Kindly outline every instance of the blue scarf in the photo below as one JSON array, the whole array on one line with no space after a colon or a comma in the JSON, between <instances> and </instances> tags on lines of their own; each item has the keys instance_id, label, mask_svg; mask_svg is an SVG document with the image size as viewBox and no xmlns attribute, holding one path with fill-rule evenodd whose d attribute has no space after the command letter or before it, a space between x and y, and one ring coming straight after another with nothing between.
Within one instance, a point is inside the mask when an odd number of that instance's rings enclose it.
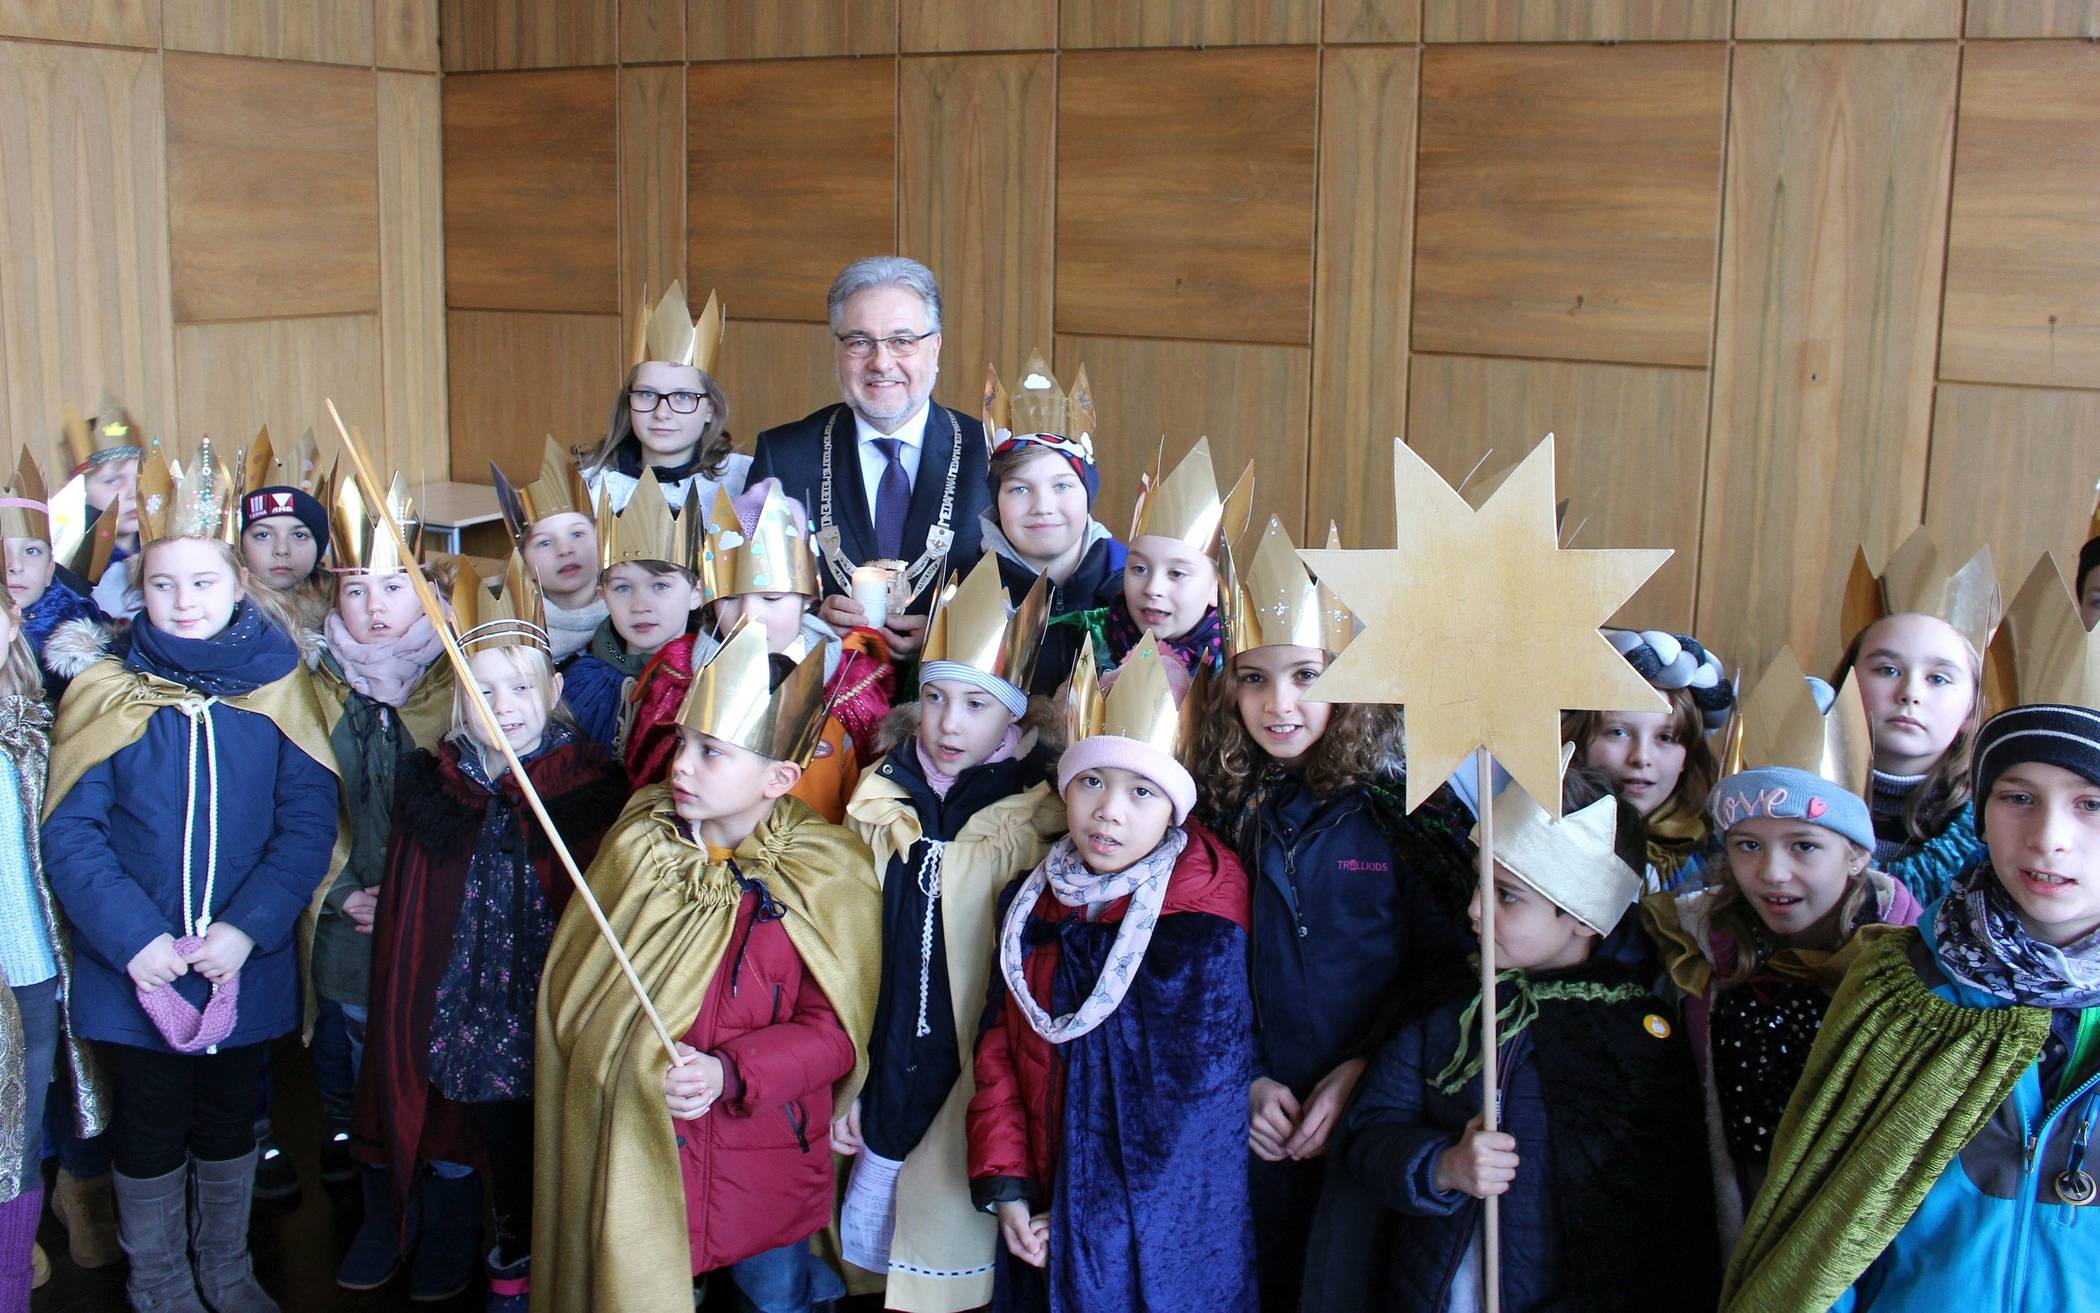
<instances>
[{"instance_id":1,"label":"blue scarf","mask_svg":"<svg viewBox=\"0 0 2100 1313\"><path fill-rule=\"evenodd\" d=\"M290 673L300 665L299 651L288 634L265 619L250 599L241 599L228 626L212 638L193 639L174 636L157 629L142 615L130 630L131 646L125 660L126 669L147 673L213 697L229 697L249 693Z\"/></svg>"}]
</instances>

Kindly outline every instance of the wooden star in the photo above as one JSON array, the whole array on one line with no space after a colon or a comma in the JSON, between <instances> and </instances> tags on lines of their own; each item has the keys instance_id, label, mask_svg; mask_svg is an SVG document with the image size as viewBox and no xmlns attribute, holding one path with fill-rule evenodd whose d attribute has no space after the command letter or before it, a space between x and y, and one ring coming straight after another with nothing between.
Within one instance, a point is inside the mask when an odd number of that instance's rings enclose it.
<instances>
[{"instance_id":1,"label":"wooden star","mask_svg":"<svg viewBox=\"0 0 2100 1313\"><path fill-rule=\"evenodd\" d=\"M1564 709L1666 710L1667 703L1613 648L1598 629L1669 558L1669 549L1561 550L1556 541L1554 439L1549 433L1477 512L1417 454L1396 438L1393 459L1398 542L1393 550L1302 550L1307 567L1354 611L1365 627L1314 686L1311 695L1329 701L1404 704L1409 809L1423 802L1477 748L1484 747L1551 816L1559 816L1560 714Z\"/></svg>"}]
</instances>

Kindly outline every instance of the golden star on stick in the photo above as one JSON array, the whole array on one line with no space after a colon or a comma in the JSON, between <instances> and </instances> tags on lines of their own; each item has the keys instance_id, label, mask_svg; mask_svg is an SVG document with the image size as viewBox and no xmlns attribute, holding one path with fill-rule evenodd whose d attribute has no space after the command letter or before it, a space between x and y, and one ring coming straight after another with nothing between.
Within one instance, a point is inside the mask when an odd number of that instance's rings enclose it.
<instances>
[{"instance_id":1,"label":"golden star on stick","mask_svg":"<svg viewBox=\"0 0 2100 1313\"><path fill-rule=\"evenodd\" d=\"M1396 438L1393 463L1398 542L1392 550L1304 550L1299 554L1313 574L1354 612L1365 628L1315 684L1311 695L1327 701L1404 704L1409 810L1421 804L1477 748L1484 747L1551 816L1559 817L1560 712L1565 709L1665 711L1667 703L1613 648L1598 629L1670 557L1669 549L1561 550L1557 543L1553 436L1548 433L1477 512L1417 454Z\"/></svg>"}]
</instances>

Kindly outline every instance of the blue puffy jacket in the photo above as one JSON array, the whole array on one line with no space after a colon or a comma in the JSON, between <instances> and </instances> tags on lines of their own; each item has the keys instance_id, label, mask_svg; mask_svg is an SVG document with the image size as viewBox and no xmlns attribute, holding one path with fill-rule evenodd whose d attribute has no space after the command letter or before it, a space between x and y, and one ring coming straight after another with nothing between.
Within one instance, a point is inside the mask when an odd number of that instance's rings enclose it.
<instances>
[{"instance_id":1,"label":"blue puffy jacket","mask_svg":"<svg viewBox=\"0 0 2100 1313\"><path fill-rule=\"evenodd\" d=\"M2097 1110L2092 1098L2100 1089L2100 1071L2087 1071L2063 1097L2056 1097L2067 1031L2075 1033L2076 1013L2059 1011L2045 1057L2020 1076L2010 1096L1929 1190L1917 1211L1862 1277L1832 1307L1846 1312L1959 1309L1967 1313L2074 1313L2100 1309L2100 1279L2093 1262L2100 1253L2100 1209L2059 1203L2053 1183L2065 1164L2080 1117ZM1926 911L1918 926L1922 939L1910 958L1921 979L1939 997L1966 1008L2010 1007L2009 1002L1949 978L1939 967L1933 937L1937 906ZM2100 1161L2088 1158L2086 1171L2100 1177ZM2051 1068L2046 1090L2043 1069Z\"/></svg>"}]
</instances>

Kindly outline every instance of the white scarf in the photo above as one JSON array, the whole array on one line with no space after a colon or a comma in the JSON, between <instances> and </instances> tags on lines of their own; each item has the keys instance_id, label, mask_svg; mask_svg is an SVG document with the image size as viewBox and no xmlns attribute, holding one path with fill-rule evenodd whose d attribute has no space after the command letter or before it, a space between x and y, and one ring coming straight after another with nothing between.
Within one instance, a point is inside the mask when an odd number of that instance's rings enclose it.
<instances>
[{"instance_id":1,"label":"white scarf","mask_svg":"<svg viewBox=\"0 0 2100 1313\"><path fill-rule=\"evenodd\" d=\"M554 660L558 664L588 647L598 626L609 614L602 598L594 598L584 606L573 610L560 607L550 602L546 606L546 619Z\"/></svg>"}]
</instances>

